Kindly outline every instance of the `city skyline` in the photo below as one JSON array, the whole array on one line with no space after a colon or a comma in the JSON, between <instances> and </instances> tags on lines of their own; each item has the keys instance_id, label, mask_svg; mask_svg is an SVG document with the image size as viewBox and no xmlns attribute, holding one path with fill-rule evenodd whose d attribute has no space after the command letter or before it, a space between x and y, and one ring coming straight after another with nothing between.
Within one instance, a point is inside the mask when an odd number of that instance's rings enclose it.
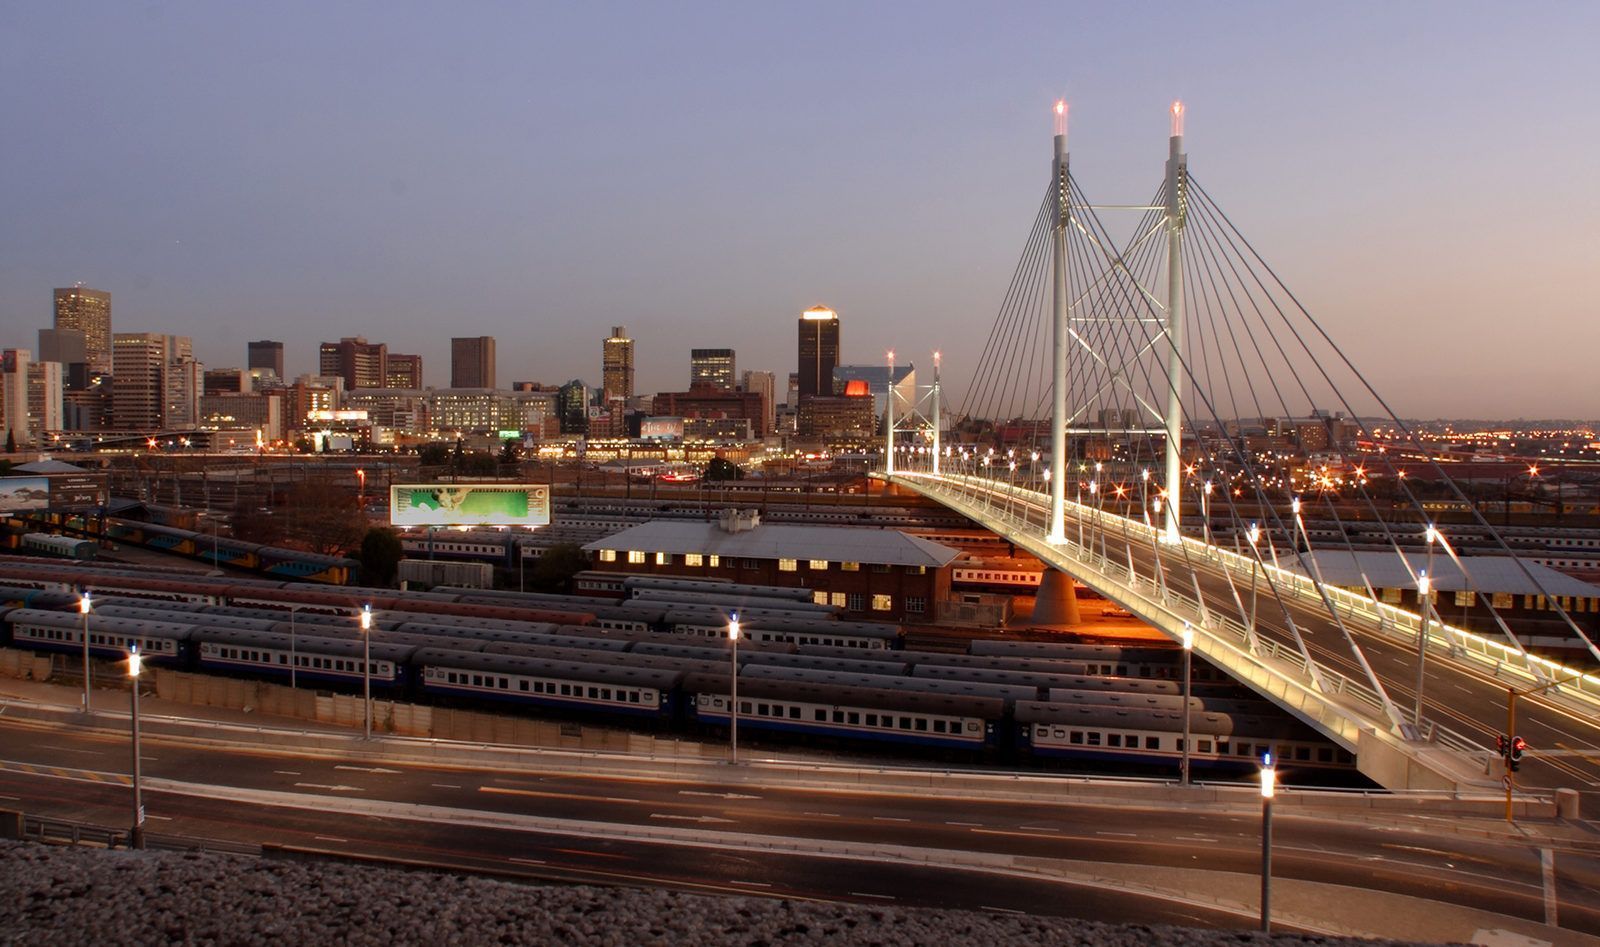
<instances>
[{"instance_id":1,"label":"city skyline","mask_svg":"<svg viewBox=\"0 0 1600 947\"><path fill-rule=\"evenodd\" d=\"M953 406L960 404L992 321L1048 168L1049 103L1062 94L1071 104L1073 170L1096 201L1134 203L1158 187L1170 100L1188 102L1191 167L1402 417L1600 417L1600 391L1580 380L1600 329L1571 283L1591 264L1593 238L1565 227L1596 200L1586 184L1594 134L1580 107L1596 71L1582 45L1598 15L1583 5L1551 6L1534 22L1482 4L1312 11L1229 5L1166 56L1152 55L1144 34L1181 8L1161 5L1116 22L1068 9L1058 35L1037 29L1046 7L983 12L931 6L912 21L893 11L844 11L817 21L797 8L634 10L625 36L608 31L598 11L527 11L484 23L445 11L299 8L290 15L244 10L131 11L112 5L10 12L0 47L0 74L35 93L0 106L4 128L35 145L7 157L19 189L0 235L0 315L16 347L50 324L50 290L78 282L113 293L119 329L187 335L208 367L243 365L248 340L283 339L290 376L314 370L318 343L358 335L422 356L436 381L454 334L496 336L503 378L600 381L593 338L623 323L637 342L639 392L675 390L688 348L730 346L748 366L785 376L796 367L784 328L799 310L823 302L852 324L842 360L873 363L888 349L919 365L941 348ZM70 33L84 53L69 74L48 67L49 36ZM341 37L371 29L371 52L351 54ZM75 149L84 122L117 132ZM246 45L202 43L210 35L250 35ZM808 55L828 69L793 70Z\"/></svg>"}]
</instances>

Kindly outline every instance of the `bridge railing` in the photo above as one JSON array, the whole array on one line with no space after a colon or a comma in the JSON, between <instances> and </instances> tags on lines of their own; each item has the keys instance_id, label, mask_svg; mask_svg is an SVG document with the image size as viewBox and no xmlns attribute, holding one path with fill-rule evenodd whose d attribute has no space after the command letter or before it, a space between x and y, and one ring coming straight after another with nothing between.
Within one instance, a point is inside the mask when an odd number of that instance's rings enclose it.
<instances>
[{"instance_id":1,"label":"bridge railing","mask_svg":"<svg viewBox=\"0 0 1600 947\"><path fill-rule=\"evenodd\" d=\"M1196 631L1197 650L1267 696L1319 727L1352 750L1363 728L1392 737L1382 698L1372 687L1330 668L1309 661L1299 650L1283 642L1253 633L1245 624L1160 580L1160 576L1141 577L1129 558L1126 564L1109 555L1103 523L1108 516L1096 508L1068 501L1069 514L1079 521L1095 520L1091 543L1082 544L1069 537L1063 545L1048 543L1046 524L1035 516L1048 510L1049 497L1037 491L976 475L942 472L937 479L922 471L897 471L979 520L998 527L1044 561L1071 558L1072 571L1107 596L1178 638L1184 623ZM1424 737L1451 749L1472 753L1483 752L1476 741L1425 718L1421 727ZM1110 513L1119 530L1153 543L1161 541L1160 529ZM1217 547L1197 544L1207 560ZM1372 719L1362 723L1351 716L1352 710Z\"/></svg>"},{"instance_id":2,"label":"bridge railing","mask_svg":"<svg viewBox=\"0 0 1600 947\"><path fill-rule=\"evenodd\" d=\"M1600 712L1600 674L1586 672L1539 656L1525 655L1511 644L1430 617L1425 647L1440 658L1465 659L1482 671L1514 688L1553 684L1543 698L1586 713ZM1326 584L1321 587L1344 619L1354 622L1361 630L1415 647L1423 626L1421 615L1392 604L1376 601L1364 592ZM1228 570L1231 575L1270 574L1273 582L1300 599L1321 603L1317 582L1311 576L1189 537L1181 537L1182 548L1188 554ZM945 482L963 482L990 495L998 492L1027 498L1042 512L1048 510L1049 496L1024 486L1000 482L998 467L992 476L944 472L938 475ZM1109 517L1125 524L1128 531L1143 533L1148 540L1161 541L1160 530L1137 520L1070 500L1066 504L1068 513L1080 519ZM906 471L927 477L928 470Z\"/></svg>"}]
</instances>

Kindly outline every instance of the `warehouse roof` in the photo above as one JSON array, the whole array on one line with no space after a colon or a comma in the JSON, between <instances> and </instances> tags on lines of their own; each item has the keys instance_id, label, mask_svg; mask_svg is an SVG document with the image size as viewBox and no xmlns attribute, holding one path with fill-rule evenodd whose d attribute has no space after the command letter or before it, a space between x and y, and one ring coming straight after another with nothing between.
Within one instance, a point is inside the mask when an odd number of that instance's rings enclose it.
<instances>
[{"instance_id":1,"label":"warehouse roof","mask_svg":"<svg viewBox=\"0 0 1600 947\"><path fill-rule=\"evenodd\" d=\"M1600 597L1600 586L1567 575L1546 566L1507 556L1464 556L1459 558L1465 572L1447 555L1436 553L1430 570L1426 552L1407 552L1403 563L1399 552L1381 551L1321 551L1311 554L1324 581L1331 585L1356 588L1364 586L1363 576L1375 588L1416 588L1416 573L1427 568L1435 589L1442 592L1469 590L1476 592L1586 597ZM1302 574L1306 571L1293 556L1281 558L1280 564Z\"/></svg>"},{"instance_id":2,"label":"warehouse roof","mask_svg":"<svg viewBox=\"0 0 1600 947\"><path fill-rule=\"evenodd\" d=\"M693 553L755 559L809 559L939 568L958 558L960 551L892 529L857 527L764 524L730 533L715 523L655 519L583 546L586 551L606 550L656 552L675 554Z\"/></svg>"}]
</instances>

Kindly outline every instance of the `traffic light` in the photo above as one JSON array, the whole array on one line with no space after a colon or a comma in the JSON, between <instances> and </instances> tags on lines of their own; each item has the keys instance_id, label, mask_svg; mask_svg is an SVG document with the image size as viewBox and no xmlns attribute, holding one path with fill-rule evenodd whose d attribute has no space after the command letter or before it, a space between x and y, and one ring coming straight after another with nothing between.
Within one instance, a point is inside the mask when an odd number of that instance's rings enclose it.
<instances>
[{"instance_id":1,"label":"traffic light","mask_svg":"<svg viewBox=\"0 0 1600 947\"><path fill-rule=\"evenodd\" d=\"M1515 771L1519 770L1522 757L1527 745L1525 739L1519 736L1515 736L1511 738L1510 749L1508 757L1511 770Z\"/></svg>"},{"instance_id":2,"label":"traffic light","mask_svg":"<svg viewBox=\"0 0 1600 947\"><path fill-rule=\"evenodd\" d=\"M1508 756L1510 742L1508 736L1501 734L1497 736L1496 753L1504 759Z\"/></svg>"}]
</instances>

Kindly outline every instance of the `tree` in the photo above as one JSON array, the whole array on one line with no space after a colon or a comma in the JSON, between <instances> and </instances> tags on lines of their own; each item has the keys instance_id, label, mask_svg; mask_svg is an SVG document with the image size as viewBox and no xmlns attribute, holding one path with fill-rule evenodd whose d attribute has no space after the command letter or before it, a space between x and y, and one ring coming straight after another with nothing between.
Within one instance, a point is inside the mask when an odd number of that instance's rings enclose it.
<instances>
[{"instance_id":1,"label":"tree","mask_svg":"<svg viewBox=\"0 0 1600 947\"><path fill-rule=\"evenodd\" d=\"M533 590L553 593L570 594L574 576L578 573L587 570L590 564L587 556L577 544L564 543L549 547L537 560L530 577L530 584Z\"/></svg>"},{"instance_id":2,"label":"tree","mask_svg":"<svg viewBox=\"0 0 1600 947\"><path fill-rule=\"evenodd\" d=\"M499 463L504 466L515 466L519 464L521 459L521 445L515 438L505 438L499 458Z\"/></svg>"},{"instance_id":3,"label":"tree","mask_svg":"<svg viewBox=\"0 0 1600 947\"><path fill-rule=\"evenodd\" d=\"M15 454L17 448L14 431L8 429L5 444L5 450L7 454Z\"/></svg>"},{"instance_id":4,"label":"tree","mask_svg":"<svg viewBox=\"0 0 1600 947\"><path fill-rule=\"evenodd\" d=\"M302 547L321 554L334 555L344 554L359 544L370 525L354 494L341 486L330 474L315 474L296 484L290 489L282 514L289 520L284 532L287 539Z\"/></svg>"},{"instance_id":5,"label":"tree","mask_svg":"<svg viewBox=\"0 0 1600 947\"><path fill-rule=\"evenodd\" d=\"M398 531L388 527L373 527L368 529L361 541L358 557L362 565L363 581L385 587L391 586L395 580L400 560L405 556Z\"/></svg>"},{"instance_id":6,"label":"tree","mask_svg":"<svg viewBox=\"0 0 1600 947\"><path fill-rule=\"evenodd\" d=\"M458 437L455 443L451 459L451 464L453 472L460 474L462 463L465 456L464 440Z\"/></svg>"},{"instance_id":7,"label":"tree","mask_svg":"<svg viewBox=\"0 0 1600 947\"><path fill-rule=\"evenodd\" d=\"M419 464L423 467L440 467L448 463L450 451L448 445L441 443L430 443L419 447Z\"/></svg>"},{"instance_id":8,"label":"tree","mask_svg":"<svg viewBox=\"0 0 1600 947\"><path fill-rule=\"evenodd\" d=\"M707 466L704 478L709 481L722 481L743 479L744 472L740 467L724 458L717 457L711 460Z\"/></svg>"}]
</instances>

